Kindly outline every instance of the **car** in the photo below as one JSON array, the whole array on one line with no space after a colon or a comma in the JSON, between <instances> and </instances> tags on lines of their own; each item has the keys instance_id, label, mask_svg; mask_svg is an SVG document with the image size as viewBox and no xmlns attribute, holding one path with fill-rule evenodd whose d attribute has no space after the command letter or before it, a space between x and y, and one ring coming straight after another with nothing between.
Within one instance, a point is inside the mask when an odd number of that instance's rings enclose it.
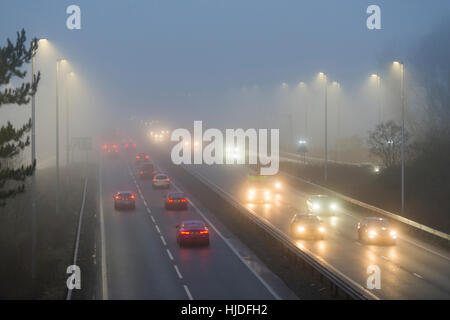
<instances>
[{"instance_id":1,"label":"car","mask_svg":"<svg viewBox=\"0 0 450 320\"><path fill-rule=\"evenodd\" d=\"M153 177L152 184L152 188L156 189L157 188L164 188L169 189L170 187L170 178L165 174L157 174Z\"/></svg>"},{"instance_id":2,"label":"car","mask_svg":"<svg viewBox=\"0 0 450 320\"><path fill-rule=\"evenodd\" d=\"M156 173L156 169L155 171L154 166L152 163L144 163L141 168L139 172L139 177L142 179L152 179Z\"/></svg>"},{"instance_id":3,"label":"car","mask_svg":"<svg viewBox=\"0 0 450 320\"><path fill-rule=\"evenodd\" d=\"M209 235L209 231L207 227L203 221L199 220L192 220L190 221L183 221L180 225L175 228L177 229L176 236L177 242L180 247L187 244L203 244L209 247L210 240Z\"/></svg>"},{"instance_id":4,"label":"car","mask_svg":"<svg viewBox=\"0 0 450 320\"><path fill-rule=\"evenodd\" d=\"M325 239L326 229L322 221L318 216L311 214L296 214L293 218L290 225L290 231L293 238L300 239L306 239L310 238L321 239Z\"/></svg>"},{"instance_id":5,"label":"car","mask_svg":"<svg viewBox=\"0 0 450 320\"><path fill-rule=\"evenodd\" d=\"M130 191L120 191L116 193L115 193L113 197L114 199L114 208L117 209L127 208L130 209L135 209L135 195Z\"/></svg>"},{"instance_id":6,"label":"car","mask_svg":"<svg viewBox=\"0 0 450 320\"><path fill-rule=\"evenodd\" d=\"M142 153L138 153L140 154L137 154L135 158L136 158L136 162L135 160L136 165L139 165L146 161L150 160L150 156L148 154Z\"/></svg>"},{"instance_id":7,"label":"car","mask_svg":"<svg viewBox=\"0 0 450 320\"><path fill-rule=\"evenodd\" d=\"M281 196L280 194L281 184L279 181L273 181L266 176L248 175L246 183L246 202L250 204L268 204L272 203L276 200L279 200Z\"/></svg>"},{"instance_id":8,"label":"car","mask_svg":"<svg viewBox=\"0 0 450 320\"><path fill-rule=\"evenodd\" d=\"M104 155L105 155L110 158L117 158L119 154L119 151L116 144L104 144L102 148L103 150Z\"/></svg>"},{"instance_id":9,"label":"car","mask_svg":"<svg viewBox=\"0 0 450 320\"><path fill-rule=\"evenodd\" d=\"M397 232L391 227L389 222L386 219L377 217L368 217L360 221L357 226L358 236L358 240L365 243L374 244L387 244L392 245L396 244L397 236Z\"/></svg>"},{"instance_id":10,"label":"car","mask_svg":"<svg viewBox=\"0 0 450 320\"><path fill-rule=\"evenodd\" d=\"M165 208L169 210L172 209L187 209L188 205L188 202L183 192L169 192L166 198L165 203Z\"/></svg>"},{"instance_id":11,"label":"car","mask_svg":"<svg viewBox=\"0 0 450 320\"><path fill-rule=\"evenodd\" d=\"M336 200L326 195L314 195L310 197L309 197L306 202L308 213L319 214L328 214L335 215L339 210L339 206Z\"/></svg>"}]
</instances>

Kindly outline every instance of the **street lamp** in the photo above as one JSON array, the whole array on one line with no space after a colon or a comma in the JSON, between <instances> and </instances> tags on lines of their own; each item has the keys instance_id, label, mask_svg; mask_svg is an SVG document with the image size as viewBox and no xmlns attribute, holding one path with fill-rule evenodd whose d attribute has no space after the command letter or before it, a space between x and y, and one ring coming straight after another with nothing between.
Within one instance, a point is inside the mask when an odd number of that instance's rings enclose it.
<instances>
[{"instance_id":1,"label":"street lamp","mask_svg":"<svg viewBox=\"0 0 450 320\"><path fill-rule=\"evenodd\" d=\"M318 74L321 79L325 80L325 98L324 103L325 111L325 115L324 119L325 123L324 125L325 129L325 150L324 169L324 177L325 181L327 181L328 175L328 167L327 169L328 163L328 149L327 130L327 92L328 80L326 75L322 72Z\"/></svg>"},{"instance_id":2,"label":"street lamp","mask_svg":"<svg viewBox=\"0 0 450 320\"><path fill-rule=\"evenodd\" d=\"M67 101L66 110L66 169L67 171L69 166L70 152L70 146L69 148L70 139L69 135L70 131L69 129L70 127L70 123L69 118L70 114L69 99L70 99L69 94L70 84L68 84L69 80L75 76L75 72L71 72L67 74L66 85L66 97Z\"/></svg>"},{"instance_id":3,"label":"street lamp","mask_svg":"<svg viewBox=\"0 0 450 320\"><path fill-rule=\"evenodd\" d=\"M376 74L373 74L372 73L371 78L375 80L377 84L377 100L379 108L378 122L381 123L382 119L382 113L381 94L381 78L380 76Z\"/></svg>"},{"instance_id":4,"label":"street lamp","mask_svg":"<svg viewBox=\"0 0 450 320\"><path fill-rule=\"evenodd\" d=\"M405 162L404 155L405 133L405 102L406 104L405 97L405 76L404 65L402 62L394 61L393 64L395 66L400 67L401 77L401 103L402 125L402 130L401 153L401 212L403 216L404 210L404 166Z\"/></svg>"},{"instance_id":5,"label":"street lamp","mask_svg":"<svg viewBox=\"0 0 450 320\"><path fill-rule=\"evenodd\" d=\"M340 105L341 101L340 88L340 83L336 81L334 81L333 80L332 85L338 89L338 95L339 93L337 104L337 125L336 144L336 160L339 160L340 157L339 152L339 147L338 147L340 136Z\"/></svg>"},{"instance_id":6,"label":"street lamp","mask_svg":"<svg viewBox=\"0 0 450 320\"><path fill-rule=\"evenodd\" d=\"M59 80L59 72L60 64L65 62L68 60L64 59L58 59L56 62L56 212L58 215L59 211L59 191L60 187L59 170L59 88L58 84Z\"/></svg>"},{"instance_id":7,"label":"street lamp","mask_svg":"<svg viewBox=\"0 0 450 320\"><path fill-rule=\"evenodd\" d=\"M31 271L33 280L35 279L36 271L36 262L35 264L36 256L36 194L36 169L35 169L32 176L31 187L31 198L32 232L32 249L31 247L32 255L32 262ZM32 107L31 114L32 123L31 142L31 160L34 165L36 161L36 152L35 131L36 123L35 116L35 93L31 98ZM35 72L36 56L37 52L34 52L32 59L32 82L35 77ZM42 38L37 40L38 44L40 42L44 43L48 42L48 38Z\"/></svg>"}]
</instances>

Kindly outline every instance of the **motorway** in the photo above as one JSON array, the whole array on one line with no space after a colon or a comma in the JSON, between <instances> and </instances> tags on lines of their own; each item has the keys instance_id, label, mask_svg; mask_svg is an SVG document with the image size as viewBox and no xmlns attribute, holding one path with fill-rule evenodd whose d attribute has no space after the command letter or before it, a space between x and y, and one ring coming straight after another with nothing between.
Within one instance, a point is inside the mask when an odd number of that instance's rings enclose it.
<instances>
[{"instance_id":1,"label":"motorway","mask_svg":"<svg viewBox=\"0 0 450 320\"><path fill-rule=\"evenodd\" d=\"M103 262L101 266L103 283L102 299L267 299L298 299L279 278L274 275L236 239L232 240L232 235L218 222L214 220L214 216L188 196L190 209L181 211L165 211L163 197L168 190L152 190L150 180L141 181L137 176L138 170L132 161L134 154L116 159L102 159L99 173L101 240ZM182 220L206 219L210 230L211 243L209 247L193 247L179 248L176 242L175 228ZM136 194L136 209L128 211L116 211L113 205L113 192L129 190ZM171 187L172 191L183 187L175 182Z\"/></svg>"},{"instance_id":2,"label":"motorway","mask_svg":"<svg viewBox=\"0 0 450 320\"><path fill-rule=\"evenodd\" d=\"M402 236L401 232L396 246L381 246L361 244L357 239L356 224L363 216L358 212L341 209L335 217L323 218L327 226L328 234L325 240L293 240L299 248L332 267L349 281L358 284L361 290L369 292L366 288L367 278L367 266L372 265L378 265L381 271L381 289L369 290L374 298L385 299L450 299L450 254L448 250L409 236ZM244 205L257 216L263 219L288 235L289 224L294 212L305 212L305 201L309 195L284 183L284 188L280 202L268 206L262 205L249 206L242 199L242 187L251 169L242 165L187 165L188 170L192 170Z\"/></svg>"}]
</instances>

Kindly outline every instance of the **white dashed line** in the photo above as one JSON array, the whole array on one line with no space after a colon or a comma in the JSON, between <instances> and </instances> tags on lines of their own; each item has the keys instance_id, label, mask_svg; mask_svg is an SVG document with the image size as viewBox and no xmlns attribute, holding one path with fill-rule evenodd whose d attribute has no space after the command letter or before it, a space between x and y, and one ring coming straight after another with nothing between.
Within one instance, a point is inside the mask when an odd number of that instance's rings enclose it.
<instances>
[{"instance_id":1,"label":"white dashed line","mask_svg":"<svg viewBox=\"0 0 450 320\"><path fill-rule=\"evenodd\" d=\"M146 208L148 213L151 214L151 212L150 208L146 207L148 208Z\"/></svg>"},{"instance_id":2,"label":"white dashed line","mask_svg":"<svg viewBox=\"0 0 450 320\"><path fill-rule=\"evenodd\" d=\"M158 225L155 225L155 227L158 233L160 234L161 233L159 228Z\"/></svg>"},{"instance_id":3,"label":"white dashed line","mask_svg":"<svg viewBox=\"0 0 450 320\"><path fill-rule=\"evenodd\" d=\"M153 216L151 216L151 218L153 222L153 223L157 223L156 222Z\"/></svg>"},{"instance_id":4,"label":"white dashed line","mask_svg":"<svg viewBox=\"0 0 450 320\"><path fill-rule=\"evenodd\" d=\"M184 288L189 299L190 300L194 300L187 286L188 285L184 285Z\"/></svg>"},{"instance_id":5,"label":"white dashed line","mask_svg":"<svg viewBox=\"0 0 450 320\"><path fill-rule=\"evenodd\" d=\"M162 235L160 236L162 243L163 241L164 246L168 245L167 244L163 236Z\"/></svg>"},{"instance_id":6,"label":"white dashed line","mask_svg":"<svg viewBox=\"0 0 450 320\"><path fill-rule=\"evenodd\" d=\"M168 255L171 260L173 261L174 259L169 249L166 249Z\"/></svg>"},{"instance_id":7,"label":"white dashed line","mask_svg":"<svg viewBox=\"0 0 450 320\"><path fill-rule=\"evenodd\" d=\"M183 279L183 278L177 266L178 265L174 265L175 270L179 278L179 279Z\"/></svg>"},{"instance_id":8,"label":"white dashed line","mask_svg":"<svg viewBox=\"0 0 450 320\"><path fill-rule=\"evenodd\" d=\"M421 279L422 279L424 278L420 275L416 273L414 273L412 274Z\"/></svg>"},{"instance_id":9,"label":"white dashed line","mask_svg":"<svg viewBox=\"0 0 450 320\"><path fill-rule=\"evenodd\" d=\"M145 207L149 206L148 205L145 199L143 201Z\"/></svg>"}]
</instances>

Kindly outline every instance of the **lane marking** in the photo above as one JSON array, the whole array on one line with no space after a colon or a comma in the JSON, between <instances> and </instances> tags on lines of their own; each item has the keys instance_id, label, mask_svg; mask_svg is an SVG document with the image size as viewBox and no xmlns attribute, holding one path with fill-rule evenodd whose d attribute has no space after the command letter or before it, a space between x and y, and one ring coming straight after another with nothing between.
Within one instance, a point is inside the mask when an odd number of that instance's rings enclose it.
<instances>
[{"instance_id":1,"label":"lane marking","mask_svg":"<svg viewBox=\"0 0 450 320\"><path fill-rule=\"evenodd\" d=\"M145 207L148 207L148 205L145 199L143 201Z\"/></svg>"},{"instance_id":2,"label":"lane marking","mask_svg":"<svg viewBox=\"0 0 450 320\"><path fill-rule=\"evenodd\" d=\"M166 249L168 255L171 261L172 260L173 262L174 259L169 249Z\"/></svg>"},{"instance_id":3,"label":"lane marking","mask_svg":"<svg viewBox=\"0 0 450 320\"><path fill-rule=\"evenodd\" d=\"M189 299L190 300L194 300L187 286L188 285L184 285L184 288Z\"/></svg>"},{"instance_id":4,"label":"lane marking","mask_svg":"<svg viewBox=\"0 0 450 320\"><path fill-rule=\"evenodd\" d=\"M167 244L164 238L165 237L161 235L160 237L162 242L163 242L164 246L167 246Z\"/></svg>"},{"instance_id":5,"label":"lane marking","mask_svg":"<svg viewBox=\"0 0 450 320\"><path fill-rule=\"evenodd\" d=\"M146 207L148 208L146 208L148 213L151 214L151 212L150 208Z\"/></svg>"},{"instance_id":6,"label":"lane marking","mask_svg":"<svg viewBox=\"0 0 450 320\"><path fill-rule=\"evenodd\" d=\"M99 185L99 200L100 222L101 244L101 268L102 290L102 300L108 300L108 291L107 276L106 253L105 234L104 219L103 202L102 173L102 161L100 160L98 181Z\"/></svg>"},{"instance_id":7,"label":"lane marking","mask_svg":"<svg viewBox=\"0 0 450 320\"><path fill-rule=\"evenodd\" d=\"M420 275L416 273L413 273L413 275L421 279L422 279L424 278Z\"/></svg>"},{"instance_id":8,"label":"lane marking","mask_svg":"<svg viewBox=\"0 0 450 320\"><path fill-rule=\"evenodd\" d=\"M158 225L155 225L155 227L158 233L160 234L161 233L159 228Z\"/></svg>"},{"instance_id":9,"label":"lane marking","mask_svg":"<svg viewBox=\"0 0 450 320\"><path fill-rule=\"evenodd\" d=\"M179 270L177 265L174 265L175 270L179 278L179 279L183 279L183 277Z\"/></svg>"},{"instance_id":10,"label":"lane marking","mask_svg":"<svg viewBox=\"0 0 450 320\"><path fill-rule=\"evenodd\" d=\"M152 222L156 224L156 222L153 216L151 214L151 220L154 221Z\"/></svg>"}]
</instances>

